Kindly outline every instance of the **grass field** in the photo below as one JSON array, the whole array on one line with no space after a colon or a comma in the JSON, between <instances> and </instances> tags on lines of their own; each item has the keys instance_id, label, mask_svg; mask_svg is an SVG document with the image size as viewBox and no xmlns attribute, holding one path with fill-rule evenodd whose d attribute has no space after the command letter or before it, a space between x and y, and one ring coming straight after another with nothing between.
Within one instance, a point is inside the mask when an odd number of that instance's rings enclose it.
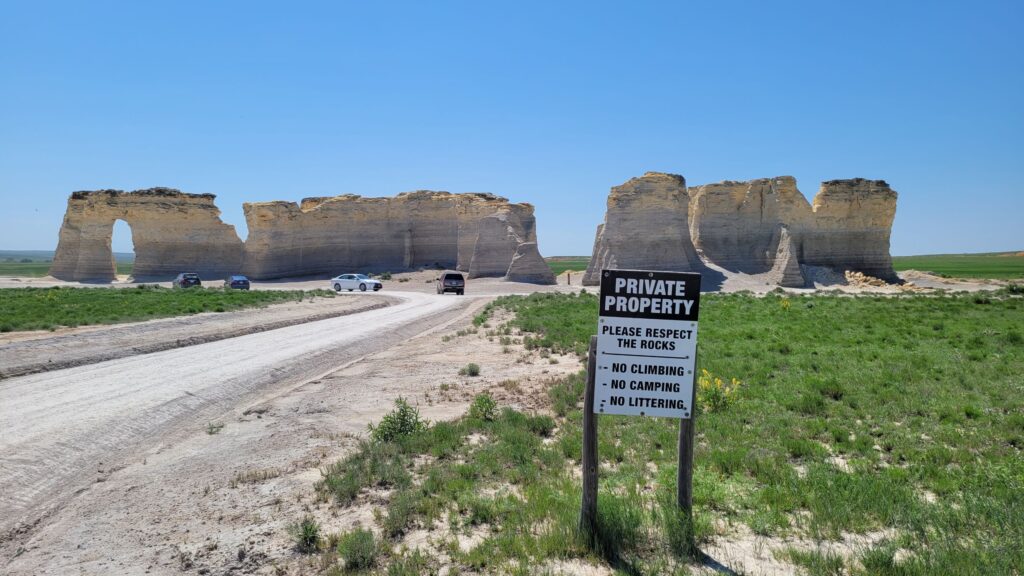
<instances>
[{"instance_id":1,"label":"grass field","mask_svg":"<svg viewBox=\"0 0 1024 576\"><path fill-rule=\"evenodd\" d=\"M216 288L196 288L177 290L151 286L140 286L135 288L116 289L112 288L26 288L0 289L0 332L32 330L50 330L63 326L69 327L96 324L110 324L207 312L222 312L286 301L295 301L314 295L333 297L333 293L329 291L235 291Z\"/></svg>"},{"instance_id":2,"label":"grass field","mask_svg":"<svg viewBox=\"0 0 1024 576\"><path fill-rule=\"evenodd\" d=\"M317 544L327 573L366 568L389 574L435 573L442 562L454 565L453 573L537 574L566 559L606 565L623 574L687 574L698 560L712 541L757 537L796 572L811 574L1020 574L1024 562L1024 301L1005 292L990 296L859 298L705 295L701 307L700 359L712 385L701 389L694 473L695 522L689 527L674 510L676 421L608 416L600 418L600 530L589 538L575 532L580 499L581 409L582 375L550 383L551 416L497 409L480 396L466 417L381 441L369 441L350 458L325 469L319 493L342 507L365 502L369 486L391 491L377 518L380 534L325 535ZM490 327L494 334L522 338L526 347L581 351L596 326L596 297L538 294L528 297L503 297L492 305L517 312L508 325ZM433 525L441 536L438 550L410 551L394 545L410 530ZM715 377L742 381L735 392L724 394L713 384ZM458 547L458 535L478 534L477 543L468 550ZM842 542L841 553L820 544Z\"/></svg>"},{"instance_id":3,"label":"grass field","mask_svg":"<svg viewBox=\"0 0 1024 576\"><path fill-rule=\"evenodd\" d=\"M0 250L0 277L42 277L48 275L52 263L53 251L44 251L38 250L24 251ZM130 275L133 268L134 254L128 253L114 253L116 270L118 275Z\"/></svg>"},{"instance_id":4,"label":"grass field","mask_svg":"<svg viewBox=\"0 0 1024 576\"><path fill-rule=\"evenodd\" d=\"M575 271L585 271L591 258L580 256L572 256L570 257L555 257L547 258L546 261L556 276L564 273L568 270Z\"/></svg>"},{"instance_id":5,"label":"grass field","mask_svg":"<svg viewBox=\"0 0 1024 576\"><path fill-rule=\"evenodd\" d=\"M922 271L927 271L950 277L969 278L1024 279L1024 252L1007 252L999 253L955 254L893 257L894 268L899 271L912 269Z\"/></svg>"},{"instance_id":6,"label":"grass field","mask_svg":"<svg viewBox=\"0 0 1024 576\"><path fill-rule=\"evenodd\" d=\"M52 262L44 261L20 262L11 262L0 260L0 277L42 277L48 275ZM133 262L124 262L118 261L116 264L117 275L131 275L133 268Z\"/></svg>"}]
</instances>

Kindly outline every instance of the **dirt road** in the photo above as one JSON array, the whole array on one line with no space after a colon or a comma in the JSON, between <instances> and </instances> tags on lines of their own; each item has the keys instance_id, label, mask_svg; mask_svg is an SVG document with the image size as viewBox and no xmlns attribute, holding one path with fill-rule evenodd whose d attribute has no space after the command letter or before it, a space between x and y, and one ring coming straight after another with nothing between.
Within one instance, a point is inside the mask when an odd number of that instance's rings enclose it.
<instances>
[{"instance_id":1,"label":"dirt road","mask_svg":"<svg viewBox=\"0 0 1024 576\"><path fill-rule=\"evenodd\" d=\"M132 457L161 444L168 444L191 434L234 407L272 391L306 381L371 352L381 351L425 330L472 303L471 299L407 293L395 296L402 301L390 307L192 346L0 381L0 487L0 544L12 541L81 490L118 470Z\"/></svg>"},{"instance_id":2,"label":"dirt road","mask_svg":"<svg viewBox=\"0 0 1024 576\"><path fill-rule=\"evenodd\" d=\"M58 329L54 332L44 331L0 333L0 379L67 368L210 342L381 308L396 302L387 295L340 294L333 298L315 298L223 313L205 313L121 324Z\"/></svg>"}]
</instances>

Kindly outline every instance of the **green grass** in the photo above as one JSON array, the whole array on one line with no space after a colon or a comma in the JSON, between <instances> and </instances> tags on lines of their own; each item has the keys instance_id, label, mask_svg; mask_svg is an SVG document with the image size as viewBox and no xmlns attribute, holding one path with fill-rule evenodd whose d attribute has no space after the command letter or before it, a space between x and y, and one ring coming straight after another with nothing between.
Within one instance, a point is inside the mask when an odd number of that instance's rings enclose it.
<instances>
[{"instance_id":1,"label":"green grass","mask_svg":"<svg viewBox=\"0 0 1024 576\"><path fill-rule=\"evenodd\" d=\"M691 535L699 547L742 524L760 536L830 541L858 534L885 534L870 545L851 547L848 554L783 546L774 555L807 574L1019 574L1024 566L1024 301L1005 292L991 296L877 297L704 295L700 331L701 367L727 380L735 377L743 381L733 402L698 416L694 476L695 521L689 526L674 508L677 421L664 419L604 416L599 423L600 488L598 533L585 538L576 532L581 487L575 474L581 454L581 374L550 383L551 417L503 409L490 420L479 417L439 423L391 444L366 444L348 460L326 470L320 495L347 506L375 485L393 490L378 520L384 536L396 544L408 531L441 523L444 538L486 527L484 540L467 551L452 543L447 551L456 572L539 574L547 561L578 558L629 574L687 573L692 565ZM498 333L525 331L535 346L578 351L597 327L595 296L538 295L497 300L518 315ZM421 573L438 569L438 558L417 557ZM380 565L398 565L406 560L396 554ZM366 467L375 457L382 465Z\"/></svg>"},{"instance_id":2,"label":"green grass","mask_svg":"<svg viewBox=\"0 0 1024 576\"><path fill-rule=\"evenodd\" d=\"M48 275L52 262L44 261L20 262L16 261L12 262L0 260L0 277L42 277ZM133 268L133 262L120 262L116 263L117 275L131 275Z\"/></svg>"},{"instance_id":3,"label":"green grass","mask_svg":"<svg viewBox=\"0 0 1024 576\"><path fill-rule=\"evenodd\" d=\"M555 257L546 259L548 265L556 276L564 273L568 270L575 271L585 271L589 263L590 257Z\"/></svg>"},{"instance_id":4,"label":"green grass","mask_svg":"<svg viewBox=\"0 0 1024 576\"><path fill-rule=\"evenodd\" d=\"M0 250L0 277L42 277L48 275L54 253L53 251L33 250L26 251L6 250ZM133 268L134 254L115 252L114 256L118 275L130 275Z\"/></svg>"},{"instance_id":5,"label":"green grass","mask_svg":"<svg viewBox=\"0 0 1024 576\"><path fill-rule=\"evenodd\" d=\"M1024 279L1024 252L1007 252L1001 253L954 254L893 257L894 268L898 271L911 269L930 272L949 277L999 279Z\"/></svg>"},{"instance_id":6,"label":"green grass","mask_svg":"<svg viewBox=\"0 0 1024 576\"><path fill-rule=\"evenodd\" d=\"M152 286L140 286L133 288L71 288L65 287L0 289L0 332L32 330L50 330L63 326L71 327L96 324L110 324L208 312L223 312L287 301L294 301L313 296L333 297L333 293L328 291L234 291L215 288L196 288L176 290Z\"/></svg>"}]
</instances>

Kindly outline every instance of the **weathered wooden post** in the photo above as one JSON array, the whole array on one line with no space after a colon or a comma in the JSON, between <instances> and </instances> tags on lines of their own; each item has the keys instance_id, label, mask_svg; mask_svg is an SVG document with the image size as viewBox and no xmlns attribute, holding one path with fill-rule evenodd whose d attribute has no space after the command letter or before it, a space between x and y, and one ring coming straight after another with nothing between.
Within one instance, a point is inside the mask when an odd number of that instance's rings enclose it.
<instances>
[{"instance_id":1,"label":"weathered wooden post","mask_svg":"<svg viewBox=\"0 0 1024 576\"><path fill-rule=\"evenodd\" d=\"M598 464L597 415L593 409L595 376L596 370L597 336L592 336L588 352L587 376L584 394L583 419L582 483L582 500L579 527L584 533L591 534L596 529L597 507L597 480Z\"/></svg>"},{"instance_id":2,"label":"weathered wooden post","mask_svg":"<svg viewBox=\"0 0 1024 576\"><path fill-rule=\"evenodd\" d=\"M699 369L695 353L693 373L693 382L690 402L691 412L690 418L680 419L678 446L677 493L677 504L686 514L690 526L692 527L692 484L693 462L693 448L696 413L697 371Z\"/></svg>"}]
</instances>

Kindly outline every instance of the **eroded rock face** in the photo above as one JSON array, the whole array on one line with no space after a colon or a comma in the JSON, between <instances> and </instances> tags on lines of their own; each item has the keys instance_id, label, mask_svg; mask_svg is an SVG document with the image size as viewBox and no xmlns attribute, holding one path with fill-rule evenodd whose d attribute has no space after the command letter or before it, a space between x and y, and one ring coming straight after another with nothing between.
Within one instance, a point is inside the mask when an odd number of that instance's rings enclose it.
<instances>
[{"instance_id":1,"label":"eroded rock face","mask_svg":"<svg viewBox=\"0 0 1024 576\"><path fill-rule=\"evenodd\" d=\"M198 272L204 279L221 278L240 271L242 258L242 244L232 226L222 222L212 194L187 194L170 188L154 188L130 192L111 190L72 193L69 201L50 275L65 280L110 281L115 278L115 266L111 248L112 229L116 220L123 220L131 227L135 252L134 277L143 279L171 277L181 272Z\"/></svg>"},{"instance_id":2,"label":"eroded rock face","mask_svg":"<svg viewBox=\"0 0 1024 576\"><path fill-rule=\"evenodd\" d=\"M639 178L634 178L623 184L612 188L608 198L605 221L598 229L592 258L584 277L583 284L598 285L600 271L605 268L626 268L652 270L690 271L698 268L701 262L691 241L688 226L689 199L685 179L678 175L654 172L649 172Z\"/></svg>"},{"instance_id":3,"label":"eroded rock face","mask_svg":"<svg viewBox=\"0 0 1024 576\"><path fill-rule=\"evenodd\" d=\"M724 268L752 274L763 273L773 267L778 249L781 228L786 227L797 235L806 227L811 207L796 186L796 180L790 176L781 176L776 178L739 182L730 181L693 187L688 190L690 197L690 215L689 228L693 243L707 259Z\"/></svg>"},{"instance_id":4,"label":"eroded rock face","mask_svg":"<svg viewBox=\"0 0 1024 576\"><path fill-rule=\"evenodd\" d=\"M516 204L492 194L453 194L445 192L418 191L387 198L365 198L355 195L305 199L301 202L263 202L243 205L250 236L243 245L232 227L220 221L213 195L191 195L168 189L152 189L127 193L119 191L77 192L70 199L51 273L60 279L110 281L115 277L110 235L115 220L122 219L131 224L136 253L135 276L142 278L169 278L180 272L195 271L208 280L242 272L255 279L362 271L400 270L421 267L454 268L469 272L475 262L474 276L505 276L521 244L536 243L536 225L531 204Z\"/></svg>"},{"instance_id":5,"label":"eroded rock face","mask_svg":"<svg viewBox=\"0 0 1024 576\"><path fill-rule=\"evenodd\" d=\"M489 194L453 194L445 192L418 191L387 198L365 198L354 194L327 198L307 198L299 205L289 202L246 203L243 207L250 233L245 245L245 273L254 278L273 278L356 270L362 271L393 270L432 266L470 271L475 258L480 263L477 276L504 276L519 243L537 240L532 205L509 203L507 199ZM500 240L502 226L513 226L514 234L506 240ZM483 243L477 242L483 229L487 237Z\"/></svg>"},{"instance_id":6,"label":"eroded rock face","mask_svg":"<svg viewBox=\"0 0 1024 576\"><path fill-rule=\"evenodd\" d=\"M550 285L556 284L556 279L550 267L540 254L536 242L526 242L518 245L504 279L510 281Z\"/></svg>"},{"instance_id":7,"label":"eroded rock face","mask_svg":"<svg viewBox=\"0 0 1024 576\"><path fill-rule=\"evenodd\" d=\"M813 201L814 225L804 232L801 263L859 272L890 282L900 282L892 266L890 250L891 227L895 216L897 195L884 180L848 179L823 182Z\"/></svg>"},{"instance_id":8,"label":"eroded rock face","mask_svg":"<svg viewBox=\"0 0 1024 576\"><path fill-rule=\"evenodd\" d=\"M517 222L518 218L505 210L491 215L480 220L477 230L477 237L468 273L469 278L505 276L518 246L523 242L521 226Z\"/></svg>"},{"instance_id":9,"label":"eroded rock face","mask_svg":"<svg viewBox=\"0 0 1024 576\"><path fill-rule=\"evenodd\" d=\"M686 271L697 269L705 261L732 271L766 275L769 282L792 287L804 286L800 264L859 271L894 282L898 280L892 267L888 244L897 196L885 182L860 179L826 181L811 205L800 192L793 177L785 176L741 182L729 181L687 188L681 176L670 176L677 183L668 185L670 175L650 173L611 190L605 221L598 229L591 265L584 278L584 284L597 285L600 268L629 268ZM704 260L688 255L695 250Z\"/></svg>"}]
</instances>

